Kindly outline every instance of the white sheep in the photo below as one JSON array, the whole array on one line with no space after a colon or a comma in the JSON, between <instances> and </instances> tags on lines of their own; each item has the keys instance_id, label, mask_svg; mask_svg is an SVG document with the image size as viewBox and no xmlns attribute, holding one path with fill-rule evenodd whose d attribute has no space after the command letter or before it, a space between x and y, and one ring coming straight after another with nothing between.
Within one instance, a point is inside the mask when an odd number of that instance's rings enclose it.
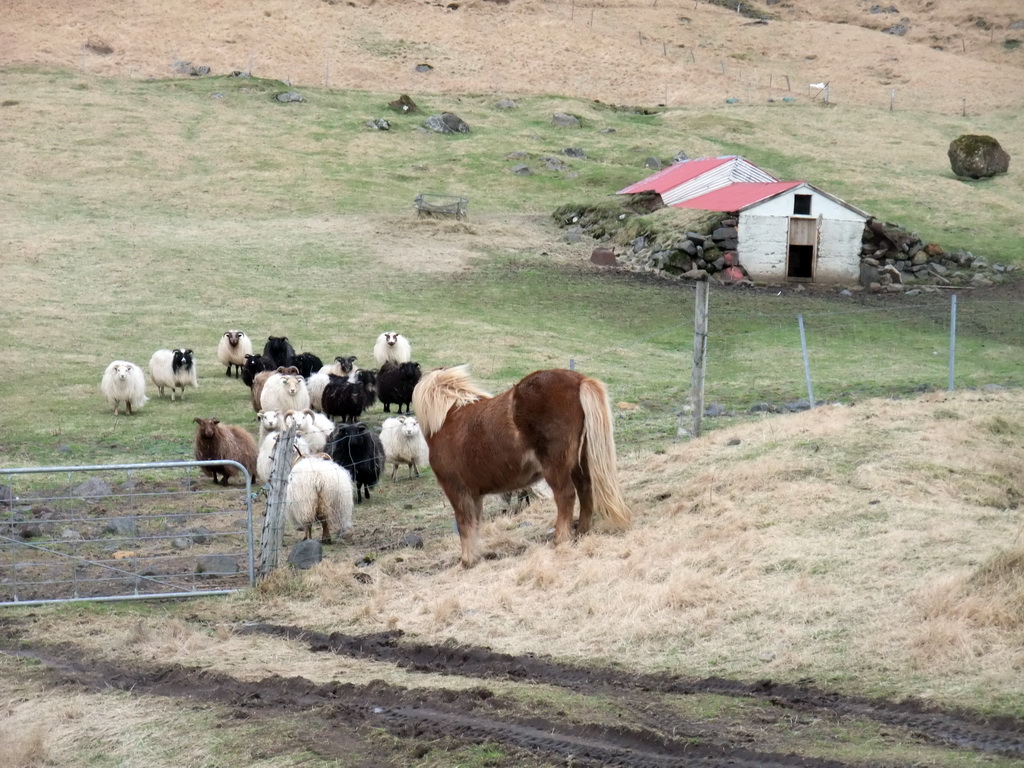
<instances>
[{"instance_id":1,"label":"white sheep","mask_svg":"<svg viewBox=\"0 0 1024 768\"><path fill-rule=\"evenodd\" d=\"M286 511L288 519L300 530L304 531L304 539L311 539L313 523L320 523L322 531L321 543L332 544L331 529L332 524L340 537L352 528L353 490L351 478L346 470L332 461L325 453L298 458L291 468L286 493Z\"/></svg>"},{"instance_id":2,"label":"white sheep","mask_svg":"<svg viewBox=\"0 0 1024 768\"><path fill-rule=\"evenodd\" d=\"M133 363L121 360L115 360L108 365L101 380L101 391L109 404L113 406L115 416L119 413L120 402L124 402L127 414L131 416L133 409L140 410L149 399L145 394L146 382L145 376L141 368Z\"/></svg>"},{"instance_id":3,"label":"white sheep","mask_svg":"<svg viewBox=\"0 0 1024 768\"><path fill-rule=\"evenodd\" d=\"M307 389L310 399L310 407L318 411L322 410L322 396L325 389L330 382L330 378L325 366L324 368L310 375L307 379Z\"/></svg>"},{"instance_id":4,"label":"white sheep","mask_svg":"<svg viewBox=\"0 0 1024 768\"><path fill-rule=\"evenodd\" d=\"M255 483L261 485L269 482L277 446L284 433L283 431L272 431L260 442L256 462L256 472ZM302 436L296 435L295 442L293 448L296 456L307 456L313 453L309 448L308 444Z\"/></svg>"},{"instance_id":5,"label":"white sheep","mask_svg":"<svg viewBox=\"0 0 1024 768\"><path fill-rule=\"evenodd\" d=\"M217 358L221 365L226 365L226 376L231 376L232 366L235 366L235 377L238 378L246 360L246 355L251 355L253 350L250 338L244 331L233 329L225 332L220 339L217 352Z\"/></svg>"},{"instance_id":6,"label":"white sheep","mask_svg":"<svg viewBox=\"0 0 1024 768\"><path fill-rule=\"evenodd\" d=\"M165 387L169 387L171 391L171 401L175 399L176 390L180 387L183 400L185 386L198 387L197 376L192 349L160 349L153 353L149 363L150 377L157 388L162 398Z\"/></svg>"},{"instance_id":7,"label":"white sheep","mask_svg":"<svg viewBox=\"0 0 1024 768\"><path fill-rule=\"evenodd\" d=\"M415 417L406 415L386 419L383 423L380 438L384 447L386 462L394 464L391 476L395 481L400 463L410 466L409 475L419 477L418 466L427 466L429 462L429 449L420 427Z\"/></svg>"},{"instance_id":8,"label":"white sheep","mask_svg":"<svg viewBox=\"0 0 1024 768\"><path fill-rule=\"evenodd\" d=\"M311 407L310 398L305 379L297 373L283 373L279 370L267 378L259 395L260 410L273 410L283 413L290 410L300 411Z\"/></svg>"},{"instance_id":9,"label":"white sheep","mask_svg":"<svg viewBox=\"0 0 1024 768\"><path fill-rule=\"evenodd\" d=\"M283 429L290 427L293 423L297 424L297 434L305 439L311 453L318 453L324 451L330 436L335 428L335 423L331 418L322 413L315 412L311 409L306 409L302 411L290 411L284 414L283 423Z\"/></svg>"},{"instance_id":10,"label":"white sheep","mask_svg":"<svg viewBox=\"0 0 1024 768\"><path fill-rule=\"evenodd\" d=\"M271 410L262 410L257 413L259 424L259 433L257 441L257 445L263 445L266 438L269 433L283 431L285 428L284 415L277 411Z\"/></svg>"},{"instance_id":11,"label":"white sheep","mask_svg":"<svg viewBox=\"0 0 1024 768\"><path fill-rule=\"evenodd\" d=\"M387 362L397 365L404 362L410 362L412 358L410 343L404 336L396 332L387 331L379 335L374 347L374 356L379 368Z\"/></svg>"}]
</instances>

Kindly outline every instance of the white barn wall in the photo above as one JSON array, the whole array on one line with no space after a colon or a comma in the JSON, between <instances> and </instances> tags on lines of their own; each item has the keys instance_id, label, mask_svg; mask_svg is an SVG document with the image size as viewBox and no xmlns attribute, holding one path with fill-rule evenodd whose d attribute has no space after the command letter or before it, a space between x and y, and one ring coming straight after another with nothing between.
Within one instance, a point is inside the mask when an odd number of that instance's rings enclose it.
<instances>
[{"instance_id":1,"label":"white barn wall","mask_svg":"<svg viewBox=\"0 0 1024 768\"><path fill-rule=\"evenodd\" d=\"M744 212L739 215L738 228L738 254L740 263L754 281L785 280L788 249L788 216L767 216Z\"/></svg>"},{"instance_id":2,"label":"white barn wall","mask_svg":"<svg viewBox=\"0 0 1024 768\"><path fill-rule=\"evenodd\" d=\"M811 194L811 218L820 218L819 240L814 277L816 282L856 283L860 276L860 258L862 238L866 217L805 185L801 185L776 197L751 206L740 212L738 226L738 253L740 262L754 280L786 280L789 228L795 194Z\"/></svg>"},{"instance_id":3,"label":"white barn wall","mask_svg":"<svg viewBox=\"0 0 1024 768\"><path fill-rule=\"evenodd\" d=\"M815 271L815 281L828 282L844 282L857 283L860 278L860 259L864 221L845 221L824 219L820 232L818 252Z\"/></svg>"}]
</instances>

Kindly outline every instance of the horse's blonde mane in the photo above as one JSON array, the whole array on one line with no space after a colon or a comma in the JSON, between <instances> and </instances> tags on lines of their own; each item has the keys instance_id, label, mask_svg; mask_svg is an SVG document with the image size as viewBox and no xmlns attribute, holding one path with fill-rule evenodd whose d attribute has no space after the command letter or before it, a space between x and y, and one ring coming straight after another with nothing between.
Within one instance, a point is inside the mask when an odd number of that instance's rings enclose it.
<instances>
[{"instance_id":1,"label":"horse's blonde mane","mask_svg":"<svg viewBox=\"0 0 1024 768\"><path fill-rule=\"evenodd\" d=\"M414 390L412 406L425 436L430 436L437 433L443 425L448 411L454 406L463 406L480 400L490 398L490 394L480 389L471 381L468 365L461 365L452 367L436 369L423 375Z\"/></svg>"}]
</instances>

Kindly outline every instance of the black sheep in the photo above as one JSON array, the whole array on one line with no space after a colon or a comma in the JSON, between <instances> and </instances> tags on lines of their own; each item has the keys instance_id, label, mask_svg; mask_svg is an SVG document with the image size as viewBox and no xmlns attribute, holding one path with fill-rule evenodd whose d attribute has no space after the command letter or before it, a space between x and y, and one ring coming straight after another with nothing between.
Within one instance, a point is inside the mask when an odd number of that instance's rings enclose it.
<instances>
[{"instance_id":1,"label":"black sheep","mask_svg":"<svg viewBox=\"0 0 1024 768\"><path fill-rule=\"evenodd\" d=\"M332 418L339 418L346 423L355 423L364 411L376 402L376 378L374 372L360 369L346 377L328 374L329 381L324 388L321 397L321 411Z\"/></svg>"},{"instance_id":2,"label":"black sheep","mask_svg":"<svg viewBox=\"0 0 1024 768\"><path fill-rule=\"evenodd\" d=\"M323 366L322 360L314 354L309 352L304 352L295 356L293 365L298 368L299 372L304 378L308 378L311 374L320 370Z\"/></svg>"},{"instance_id":3,"label":"black sheep","mask_svg":"<svg viewBox=\"0 0 1024 768\"><path fill-rule=\"evenodd\" d=\"M361 394L364 410L370 408L377 402L378 396L378 385L376 372L370 370L360 369L355 374L356 379L361 385L362 389Z\"/></svg>"},{"instance_id":4,"label":"black sheep","mask_svg":"<svg viewBox=\"0 0 1024 768\"><path fill-rule=\"evenodd\" d=\"M356 422L365 409L363 387L362 383L357 380L353 382L346 377L328 374L329 380L323 390L321 397L321 411L332 418L340 418L343 422L352 423Z\"/></svg>"},{"instance_id":5,"label":"black sheep","mask_svg":"<svg viewBox=\"0 0 1024 768\"><path fill-rule=\"evenodd\" d=\"M274 368L281 366L286 367L294 365L294 361L296 354L287 337L279 337L269 336L263 350L263 356L271 358L274 362Z\"/></svg>"},{"instance_id":6,"label":"black sheep","mask_svg":"<svg viewBox=\"0 0 1024 768\"><path fill-rule=\"evenodd\" d=\"M369 488L377 484L385 466L385 452L379 436L362 422L338 425L330 436L326 448L334 462L346 469L350 474L356 491L356 502L361 503L363 494L368 501L370 497Z\"/></svg>"},{"instance_id":7,"label":"black sheep","mask_svg":"<svg viewBox=\"0 0 1024 768\"><path fill-rule=\"evenodd\" d=\"M242 369L241 377L246 386L251 388L256 375L261 372L266 371L274 371L278 366L271 359L260 355L255 355L247 354Z\"/></svg>"},{"instance_id":8,"label":"black sheep","mask_svg":"<svg viewBox=\"0 0 1024 768\"><path fill-rule=\"evenodd\" d=\"M390 412L390 404L398 404L397 412L401 415L403 405L409 414L413 391L421 376L420 364L413 362L404 362L396 365L392 363L384 363L377 375L377 395L385 412Z\"/></svg>"}]
</instances>

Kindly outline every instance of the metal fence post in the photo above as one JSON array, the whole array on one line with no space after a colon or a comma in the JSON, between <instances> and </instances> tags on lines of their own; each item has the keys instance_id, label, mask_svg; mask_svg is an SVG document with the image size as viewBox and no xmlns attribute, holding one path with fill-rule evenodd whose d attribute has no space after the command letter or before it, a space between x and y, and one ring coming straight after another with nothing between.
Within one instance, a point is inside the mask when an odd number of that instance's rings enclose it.
<instances>
[{"instance_id":1,"label":"metal fence post","mask_svg":"<svg viewBox=\"0 0 1024 768\"><path fill-rule=\"evenodd\" d=\"M950 344L949 356L948 390L953 392L954 388L955 353L957 312L957 293L952 293L951 298Z\"/></svg>"},{"instance_id":2,"label":"metal fence post","mask_svg":"<svg viewBox=\"0 0 1024 768\"><path fill-rule=\"evenodd\" d=\"M804 320L801 312L798 316L798 321L801 343L803 360L809 401L811 409L815 406L815 401L813 393L812 382L805 333Z\"/></svg>"},{"instance_id":3,"label":"metal fence post","mask_svg":"<svg viewBox=\"0 0 1024 768\"><path fill-rule=\"evenodd\" d=\"M709 294L709 283L707 279L696 281L695 317L693 351L693 363L691 379L691 399L693 407L691 432L694 437L699 437L701 433L704 404L704 397L708 324Z\"/></svg>"}]
</instances>

